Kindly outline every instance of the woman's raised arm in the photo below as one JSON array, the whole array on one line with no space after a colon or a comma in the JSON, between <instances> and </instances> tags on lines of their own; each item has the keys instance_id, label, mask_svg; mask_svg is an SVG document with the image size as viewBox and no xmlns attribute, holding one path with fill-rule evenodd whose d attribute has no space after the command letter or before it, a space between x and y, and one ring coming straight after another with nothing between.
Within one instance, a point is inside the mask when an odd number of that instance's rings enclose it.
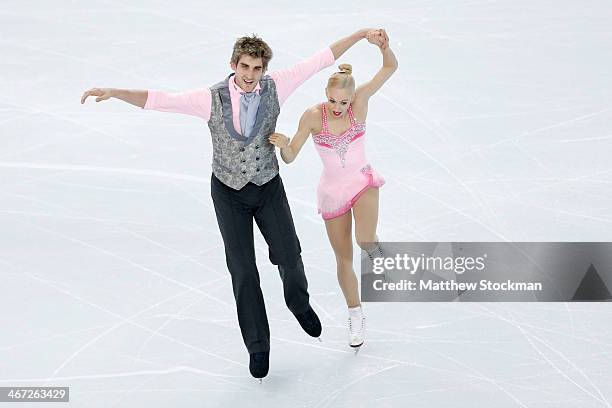
<instances>
[{"instance_id":1,"label":"woman's raised arm","mask_svg":"<svg viewBox=\"0 0 612 408\"><path fill-rule=\"evenodd\" d=\"M371 80L357 87L355 96L367 102L371 96L377 92L387 80L391 77L398 67L398 62L391 48L387 45L386 47L379 47L383 57L383 65ZM386 37L386 32L382 30L381 31ZM386 39L388 45L388 36Z\"/></svg>"}]
</instances>

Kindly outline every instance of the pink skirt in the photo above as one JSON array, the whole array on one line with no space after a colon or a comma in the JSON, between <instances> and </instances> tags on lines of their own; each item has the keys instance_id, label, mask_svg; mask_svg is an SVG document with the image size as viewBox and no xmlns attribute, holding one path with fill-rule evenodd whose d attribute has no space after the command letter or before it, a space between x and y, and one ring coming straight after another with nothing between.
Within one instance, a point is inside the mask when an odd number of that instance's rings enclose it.
<instances>
[{"instance_id":1,"label":"pink skirt","mask_svg":"<svg viewBox=\"0 0 612 408\"><path fill-rule=\"evenodd\" d=\"M357 171L354 171L349 174L331 175L324 172L320 180L317 190L318 212L324 220L335 218L346 213L353 207L362 194L366 192L368 188L378 188L385 184L385 179L375 170L368 164Z\"/></svg>"}]
</instances>

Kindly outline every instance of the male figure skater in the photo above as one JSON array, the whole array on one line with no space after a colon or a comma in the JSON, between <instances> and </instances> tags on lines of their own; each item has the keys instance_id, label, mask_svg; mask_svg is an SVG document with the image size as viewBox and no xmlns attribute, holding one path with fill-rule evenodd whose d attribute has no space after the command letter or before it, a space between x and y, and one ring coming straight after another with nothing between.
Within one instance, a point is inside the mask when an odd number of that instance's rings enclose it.
<instances>
[{"instance_id":1,"label":"male figure skater","mask_svg":"<svg viewBox=\"0 0 612 408\"><path fill-rule=\"evenodd\" d=\"M269 246L269 257L272 264L277 265L283 284L285 302L305 332L313 337L319 337L322 331L320 320L310 305L300 245L281 178L274 145L267 140L274 132L281 105L303 83L314 74L331 65L355 43L364 38L380 47L387 39L380 30L362 29L334 43L307 59L291 67L264 75L272 56L271 48L258 36L239 38L234 45L230 63L233 73L212 87L177 93L148 90L132 90L109 88L92 88L83 94L81 104L90 96L96 96L96 102L114 97L145 109L180 113L198 116L207 121L212 136L213 156L211 182L211 192L218 224L224 243L227 266L230 272L240 328L244 342L250 355L249 369L253 377L261 379L267 375L269 367L270 333L255 257L253 230L253 218Z\"/></svg>"}]
</instances>

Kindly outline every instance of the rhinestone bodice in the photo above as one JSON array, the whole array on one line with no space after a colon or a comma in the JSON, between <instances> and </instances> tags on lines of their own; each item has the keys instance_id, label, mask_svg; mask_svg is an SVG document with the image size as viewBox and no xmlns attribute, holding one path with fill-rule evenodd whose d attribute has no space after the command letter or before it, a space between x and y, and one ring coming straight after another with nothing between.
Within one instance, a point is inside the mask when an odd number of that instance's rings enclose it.
<instances>
[{"instance_id":1,"label":"rhinestone bodice","mask_svg":"<svg viewBox=\"0 0 612 408\"><path fill-rule=\"evenodd\" d=\"M349 147L350 143L357 139L365 134L366 127L365 123L357 123L353 114L351 105L349 105L348 112L351 124L349 128L340 135L334 135L329 131L327 114L325 104L322 104L322 128L320 133L313 136L313 140L317 145L334 149L341 161L342 167L345 167L345 157Z\"/></svg>"}]
</instances>

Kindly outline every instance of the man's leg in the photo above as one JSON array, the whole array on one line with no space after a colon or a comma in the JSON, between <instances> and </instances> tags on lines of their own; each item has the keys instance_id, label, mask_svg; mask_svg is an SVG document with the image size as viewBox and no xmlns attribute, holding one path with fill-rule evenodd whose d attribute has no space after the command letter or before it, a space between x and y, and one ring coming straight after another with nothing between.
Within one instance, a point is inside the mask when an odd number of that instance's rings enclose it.
<instances>
[{"instance_id":1,"label":"man's leg","mask_svg":"<svg viewBox=\"0 0 612 408\"><path fill-rule=\"evenodd\" d=\"M270 261L278 267L283 284L285 301L292 314L300 314L309 309L309 296L307 290L308 285L301 256L301 246L297 236L288 202L282 181L279 175L264 185L265 191L260 205L255 212L254 216L258 226L268 245Z\"/></svg>"},{"instance_id":2,"label":"man's leg","mask_svg":"<svg viewBox=\"0 0 612 408\"><path fill-rule=\"evenodd\" d=\"M250 353L269 351L270 345L269 341L270 335L264 301L260 286L260 281L255 258L253 231L253 210L249 204L253 189L249 186L244 188L239 192L226 186L213 175L211 181L211 192L218 224L224 242L227 266L231 276L239 323L245 345Z\"/></svg>"}]
</instances>

